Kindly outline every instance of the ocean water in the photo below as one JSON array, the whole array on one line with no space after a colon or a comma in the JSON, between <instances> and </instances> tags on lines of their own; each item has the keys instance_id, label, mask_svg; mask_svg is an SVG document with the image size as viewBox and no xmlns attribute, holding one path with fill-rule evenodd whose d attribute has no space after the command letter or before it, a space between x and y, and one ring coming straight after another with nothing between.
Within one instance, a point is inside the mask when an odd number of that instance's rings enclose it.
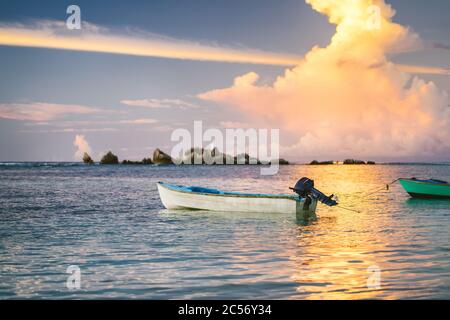
<instances>
[{"instance_id":1,"label":"ocean water","mask_svg":"<svg viewBox=\"0 0 450 320\"><path fill-rule=\"evenodd\" d=\"M450 200L411 200L398 184L369 196L370 192L399 177L431 177L450 180L450 165L309 166L295 165L281 167L277 176L260 176L260 168L255 166L194 166L174 167L136 166L85 166L77 164L27 163L0 164L0 299L30 298L35 299L98 299L102 298L179 299L399 299L450 299ZM252 214L193 211L165 211L157 194L156 182L160 181L252 192L285 193L303 175L314 179L317 188L329 194L337 194L343 206L359 210L359 213L318 205L318 219L307 223L298 221L291 215ZM79 266L81 274L81 289L67 289L66 282L68 277L67 268L72 265Z\"/></svg>"}]
</instances>

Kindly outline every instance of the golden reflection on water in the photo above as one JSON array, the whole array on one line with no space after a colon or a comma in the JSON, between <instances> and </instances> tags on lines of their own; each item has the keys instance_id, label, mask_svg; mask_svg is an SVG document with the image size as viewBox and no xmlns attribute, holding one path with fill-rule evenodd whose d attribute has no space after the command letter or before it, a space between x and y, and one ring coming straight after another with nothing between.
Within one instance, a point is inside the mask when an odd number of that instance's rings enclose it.
<instances>
[{"instance_id":1,"label":"golden reflection on water","mask_svg":"<svg viewBox=\"0 0 450 320\"><path fill-rule=\"evenodd\" d=\"M305 228L301 228L297 241L298 249L292 259L295 265L292 279L299 283L298 291L301 293L307 293L307 298L312 299L343 299L350 298L349 293L352 293L352 299L365 299L375 297L381 293L367 288L367 282L368 278L371 274L367 271L368 267L378 264L370 259L365 252L362 252L358 246L358 242L363 241L372 242L371 236L348 239L337 239L324 233L321 235L319 244L313 237L302 235L305 231L313 233L317 232L314 228L324 228L315 224ZM364 250L382 250L382 246L374 244L369 249L366 244ZM338 221L334 219L323 219L320 223L334 224ZM304 255L310 257L307 261L303 260Z\"/></svg>"},{"instance_id":2,"label":"golden reflection on water","mask_svg":"<svg viewBox=\"0 0 450 320\"><path fill-rule=\"evenodd\" d=\"M384 226L392 217L387 215L381 219L372 219L372 215L377 213L372 202L366 200L362 197L373 189L368 190L367 186L373 185L375 189L380 187L380 174L379 167L355 166L342 166L327 167L311 167L305 174L316 181L316 187L329 192L337 192L342 205L359 210L360 213L351 212L336 208L319 207L320 222L315 222L307 226L298 226L297 248L292 257L295 267L291 278L300 284L297 289L299 293L304 293L308 299L368 299L383 296L383 286L378 290L367 286L368 278L374 274L367 269L372 266L378 266L382 271L384 262L374 258L370 252L383 252L391 240L382 233L371 232ZM296 176L305 175L304 168L299 168L303 172L298 172ZM303 257L310 257L306 262Z\"/></svg>"}]
</instances>

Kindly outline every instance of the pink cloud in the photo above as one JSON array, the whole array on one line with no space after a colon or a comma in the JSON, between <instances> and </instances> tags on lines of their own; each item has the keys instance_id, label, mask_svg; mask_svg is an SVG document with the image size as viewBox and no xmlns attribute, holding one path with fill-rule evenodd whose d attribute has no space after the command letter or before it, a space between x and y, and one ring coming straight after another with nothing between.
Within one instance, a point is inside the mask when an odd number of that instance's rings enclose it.
<instances>
[{"instance_id":1,"label":"pink cloud","mask_svg":"<svg viewBox=\"0 0 450 320\"><path fill-rule=\"evenodd\" d=\"M185 109L190 108L195 109L199 107L194 104L178 99L139 99L137 100L122 100L121 103L128 106L141 107L158 109L160 108L164 109L173 108L178 108Z\"/></svg>"},{"instance_id":2,"label":"pink cloud","mask_svg":"<svg viewBox=\"0 0 450 320\"><path fill-rule=\"evenodd\" d=\"M8 103L0 104L0 118L15 120L45 122L61 118L67 115L80 114L92 114L102 112L101 110L95 108L78 105L45 103L35 102L33 103Z\"/></svg>"}]
</instances>

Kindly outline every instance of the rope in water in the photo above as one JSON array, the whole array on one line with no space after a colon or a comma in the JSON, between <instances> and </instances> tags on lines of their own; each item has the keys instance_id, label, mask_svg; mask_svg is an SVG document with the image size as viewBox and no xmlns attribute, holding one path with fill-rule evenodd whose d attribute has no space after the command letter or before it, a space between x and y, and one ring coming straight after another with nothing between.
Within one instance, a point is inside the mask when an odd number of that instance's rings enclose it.
<instances>
[{"instance_id":1,"label":"rope in water","mask_svg":"<svg viewBox=\"0 0 450 320\"><path fill-rule=\"evenodd\" d=\"M380 188L369 193L364 196L367 197L371 195L375 194L383 190L389 190L390 185L391 185L395 183L401 179L399 178L387 184L382 188Z\"/></svg>"},{"instance_id":2,"label":"rope in water","mask_svg":"<svg viewBox=\"0 0 450 320\"><path fill-rule=\"evenodd\" d=\"M362 212L354 209L348 208L338 205L336 205L336 207L342 209L353 212L357 213L361 213Z\"/></svg>"},{"instance_id":3,"label":"rope in water","mask_svg":"<svg viewBox=\"0 0 450 320\"><path fill-rule=\"evenodd\" d=\"M397 179L387 184L382 188L380 188L369 193L365 195L364 196L364 197L368 197L369 196L377 193L383 190L389 190L390 185L394 184L395 183L401 179ZM340 206L341 205L337 205L336 207L349 211L355 212L357 213L361 213L361 211Z\"/></svg>"}]
</instances>

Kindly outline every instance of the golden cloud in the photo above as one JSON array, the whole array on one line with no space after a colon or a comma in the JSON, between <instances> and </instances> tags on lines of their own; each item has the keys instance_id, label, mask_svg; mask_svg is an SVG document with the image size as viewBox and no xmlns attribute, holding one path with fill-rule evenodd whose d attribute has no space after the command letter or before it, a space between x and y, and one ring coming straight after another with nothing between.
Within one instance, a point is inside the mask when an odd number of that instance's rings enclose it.
<instances>
[{"instance_id":1,"label":"golden cloud","mask_svg":"<svg viewBox=\"0 0 450 320\"><path fill-rule=\"evenodd\" d=\"M292 156L308 158L328 158L353 156L370 157L398 157L439 155L445 157L450 156L450 112L448 94L438 89L434 82L426 82L416 76L412 77L403 71L421 73L425 71L414 67L398 67L388 60L388 55L417 42L418 38L407 28L393 22L394 10L382 0L306 0L315 10L328 16L330 22L336 25L336 32L326 48L314 47L296 67L289 69L271 85L261 86L257 84L258 75L252 72L235 79L232 87L213 90L198 95L199 98L234 106L253 119L256 124L274 127L278 126L297 138L296 144L284 146L284 151ZM368 8L374 5L380 9L380 28L367 28Z\"/></svg>"}]
</instances>

